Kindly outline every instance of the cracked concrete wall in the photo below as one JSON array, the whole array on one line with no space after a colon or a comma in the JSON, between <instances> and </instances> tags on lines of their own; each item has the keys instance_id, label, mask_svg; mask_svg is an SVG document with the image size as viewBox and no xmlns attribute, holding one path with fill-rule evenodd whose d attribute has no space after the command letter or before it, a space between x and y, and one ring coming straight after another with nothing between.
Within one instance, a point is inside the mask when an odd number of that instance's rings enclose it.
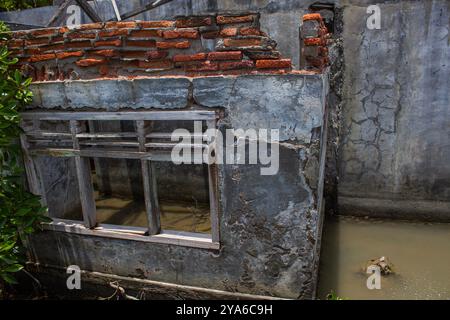
<instances>
[{"instance_id":1,"label":"cracked concrete wall","mask_svg":"<svg viewBox=\"0 0 450 320\"><path fill-rule=\"evenodd\" d=\"M428 1L396 1L379 4L381 11L381 30L369 30L366 26L366 6L345 6L343 12L344 82L340 156L339 197L340 212L347 214L380 215L405 218L422 218L442 220L450 220L450 109L449 105L450 43L449 25L450 17L450 3L445 0Z\"/></svg>"},{"instance_id":2,"label":"cracked concrete wall","mask_svg":"<svg viewBox=\"0 0 450 320\"><path fill-rule=\"evenodd\" d=\"M260 176L261 165L218 165L220 209L220 233L221 249L217 251L163 244L157 244L79 235L70 233L47 231L33 235L30 242L33 262L64 267L75 264L86 270L185 285L236 292L292 298L314 298L316 285L322 221L321 201L323 188L324 142L320 140L324 134L326 75L300 75L260 76L149 79L72 81L34 84L32 88L37 98L30 108L34 110L105 110L156 109L219 109L224 116L217 122L220 129L233 128L280 129L280 164L278 173L271 176ZM100 89L108 90L109 95L100 94L89 100L89 94ZM190 297L181 293L167 293L171 298ZM168 80L179 90L166 90ZM66 273L61 269L54 280L59 279ZM162 95L167 95L167 104L163 103ZM139 88L139 94L132 88Z\"/></svg>"}]
</instances>

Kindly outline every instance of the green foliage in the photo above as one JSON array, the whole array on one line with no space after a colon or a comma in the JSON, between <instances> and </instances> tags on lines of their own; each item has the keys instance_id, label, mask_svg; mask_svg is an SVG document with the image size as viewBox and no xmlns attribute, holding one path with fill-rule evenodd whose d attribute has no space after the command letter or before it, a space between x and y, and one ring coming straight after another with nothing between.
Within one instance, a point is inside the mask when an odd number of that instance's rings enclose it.
<instances>
[{"instance_id":1,"label":"green foliage","mask_svg":"<svg viewBox=\"0 0 450 320\"><path fill-rule=\"evenodd\" d=\"M24 78L20 71L10 68L17 62L17 58L10 59L7 46L1 46L0 51L0 282L14 283L15 279L12 274L23 268L23 251L19 235L25 235L34 232L41 222L49 220L44 215L46 209L41 206L39 197L27 192L24 185L20 148L18 142L18 137L21 131L19 126L20 116L19 111L26 104L30 103L32 99L32 94L28 87L31 82L31 78ZM8 30L0 21L0 41L8 38Z\"/></svg>"},{"instance_id":2,"label":"green foliage","mask_svg":"<svg viewBox=\"0 0 450 320\"><path fill-rule=\"evenodd\" d=\"M332 291L328 294L327 293L326 300L347 300L347 298L343 298L338 296L337 294Z\"/></svg>"},{"instance_id":3,"label":"green foliage","mask_svg":"<svg viewBox=\"0 0 450 320\"><path fill-rule=\"evenodd\" d=\"M38 7L52 5L52 0L0 0L0 11L11 11L25 9L33 8Z\"/></svg>"}]
</instances>

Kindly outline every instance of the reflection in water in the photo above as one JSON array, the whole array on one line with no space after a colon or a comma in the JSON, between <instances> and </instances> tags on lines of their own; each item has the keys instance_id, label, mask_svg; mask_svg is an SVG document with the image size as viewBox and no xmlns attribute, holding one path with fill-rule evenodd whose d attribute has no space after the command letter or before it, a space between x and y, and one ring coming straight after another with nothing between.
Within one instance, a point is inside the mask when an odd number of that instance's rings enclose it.
<instances>
[{"instance_id":1,"label":"reflection in water","mask_svg":"<svg viewBox=\"0 0 450 320\"><path fill-rule=\"evenodd\" d=\"M330 291L334 291L338 296L353 299L450 299L450 252L448 248L450 241L450 224L428 223L397 221L367 220L346 217L327 217L323 235L318 298L323 299ZM378 258L384 256L388 257L394 266L394 274L381 277L381 290L367 290L366 281L369 275L364 272L367 260Z\"/></svg>"}]
</instances>

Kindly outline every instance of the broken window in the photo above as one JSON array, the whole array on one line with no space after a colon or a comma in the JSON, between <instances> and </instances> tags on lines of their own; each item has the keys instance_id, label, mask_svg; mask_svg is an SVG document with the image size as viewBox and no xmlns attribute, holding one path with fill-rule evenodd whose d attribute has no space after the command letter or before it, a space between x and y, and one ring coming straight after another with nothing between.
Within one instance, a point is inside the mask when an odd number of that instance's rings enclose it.
<instances>
[{"instance_id":1,"label":"broken window","mask_svg":"<svg viewBox=\"0 0 450 320\"><path fill-rule=\"evenodd\" d=\"M202 162L179 164L172 163L171 150L178 142L170 141L173 130L182 128L192 138L188 148L206 149L215 147L204 139L206 129L215 127L216 115L214 111L153 111L131 112L27 112L22 114L24 133L21 138L30 190L34 193L42 195L43 203L49 207L49 216L54 220L49 226L57 230L75 230L83 233L167 243L213 248L217 248L219 242L216 173L215 165ZM201 129L201 140L195 140L194 127Z\"/></svg>"}]
</instances>

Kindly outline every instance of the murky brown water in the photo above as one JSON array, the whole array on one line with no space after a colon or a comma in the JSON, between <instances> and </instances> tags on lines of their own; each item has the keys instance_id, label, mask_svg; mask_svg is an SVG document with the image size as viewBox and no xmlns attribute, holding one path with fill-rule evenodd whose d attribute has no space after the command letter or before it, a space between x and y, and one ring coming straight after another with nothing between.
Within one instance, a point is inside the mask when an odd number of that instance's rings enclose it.
<instances>
[{"instance_id":1,"label":"murky brown water","mask_svg":"<svg viewBox=\"0 0 450 320\"><path fill-rule=\"evenodd\" d=\"M323 237L318 297L322 299L332 290L339 296L350 299L450 299L450 224L371 220L351 218L327 218ZM366 261L382 256L388 257L394 266L394 274L382 277L380 290L367 290L366 281L369 275L365 273Z\"/></svg>"},{"instance_id":2,"label":"murky brown water","mask_svg":"<svg viewBox=\"0 0 450 320\"><path fill-rule=\"evenodd\" d=\"M209 208L208 204L196 203L198 204L190 203L167 201L160 201L161 211L160 220L162 230L173 230L200 233L210 233L211 227ZM148 227L147 216L145 210L145 204L141 201L130 199L114 197L108 197L102 198L96 192L96 211L97 219L99 223L127 226Z\"/></svg>"}]
</instances>

